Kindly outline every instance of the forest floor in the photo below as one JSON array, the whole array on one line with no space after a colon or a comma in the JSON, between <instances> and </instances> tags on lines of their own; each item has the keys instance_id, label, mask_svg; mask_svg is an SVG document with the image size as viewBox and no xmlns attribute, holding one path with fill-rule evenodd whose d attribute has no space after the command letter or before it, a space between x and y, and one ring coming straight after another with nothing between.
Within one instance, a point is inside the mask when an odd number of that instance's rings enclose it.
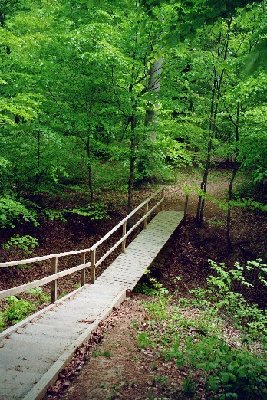
<instances>
[{"instance_id":1,"label":"forest floor","mask_svg":"<svg viewBox=\"0 0 267 400\"><path fill-rule=\"evenodd\" d=\"M149 297L137 290L102 324L87 346L79 349L69 366L62 372L58 381L49 391L49 399L63 399L74 400L82 399L99 400L132 399L136 400L151 399L156 400L194 398L201 399L212 398L207 395L201 376L199 378L195 394L190 393L190 384L186 394L181 388L191 373L185 368L178 368L174 362L165 362L150 350L140 348L137 339L137 327L144 329L148 324L149 317L144 304ZM267 219L260 213L238 210L233 211L232 226L233 250L229 255L225 236L224 213L215 205L209 202L207 204L205 225L200 229L193 219L197 197L192 197L189 206L189 218L178 228L152 265L152 276L172 293L179 297L188 296L191 289L205 287L207 278L211 272L208 261L210 259L232 265L237 260L243 262L261 257L266 260L266 245ZM226 172L218 172L212 178L209 190L218 198L223 197L227 188ZM177 185L168 188L167 203L165 207L170 209L182 207L184 198L181 188ZM245 292L246 297L264 307L265 301L262 291L255 287ZM239 335L228 325L224 332L229 342ZM192 371L197 376L198 371Z\"/></svg>"},{"instance_id":2,"label":"forest floor","mask_svg":"<svg viewBox=\"0 0 267 400\"><path fill-rule=\"evenodd\" d=\"M155 358L152 352L140 348L136 340L136 325L146 325L148 317L144 304L148 297L141 293L134 293L101 325L86 347L80 348L67 368L62 372L58 381L49 391L48 399L74 399L106 400L125 399L179 399L181 395L181 382L188 375L188 371L177 367L174 363ZM225 227L225 213L212 201L207 201L204 227L198 227L193 218L196 209L197 195L192 195L189 200L188 217L174 233L152 265L152 275L166 288L177 296L187 296L191 289L205 287L207 278L211 272L208 259L233 265L236 260L241 262L263 258L266 262L267 252L266 234L267 230L267 218L263 213L239 209L233 210L232 221L232 231L233 251L229 253L226 240ZM124 199L117 200L111 197L108 201L111 219L103 223L92 222L88 224L83 218L73 219L67 222L55 221L48 221L39 228L32 228L32 234L40 237L41 246L38 250L38 255L89 247L118 222L126 213L123 203ZM0 289L23 283L44 276L49 269L48 265L19 270L14 268L1 272ZM183 184L198 185L199 177L195 174L181 175L181 183L167 187L165 209L183 209L184 201ZM216 171L210 176L209 193L218 199L222 199L226 193L229 174L224 171ZM246 289L245 297L264 308L265 300L262 293L257 286L252 289ZM79 281L79 275L75 274L71 280L61 279L59 288L62 294L74 289ZM150 189L138 191L135 198L136 205L146 198ZM197 391L199 400L207 398L200 377ZM15 254L2 252L0 256L5 260L20 256ZM58 200L54 199L49 207L53 208ZM71 266L75 265L76 259L70 258ZM74 201L70 196L66 202ZM61 268L67 268L64 261Z\"/></svg>"}]
</instances>

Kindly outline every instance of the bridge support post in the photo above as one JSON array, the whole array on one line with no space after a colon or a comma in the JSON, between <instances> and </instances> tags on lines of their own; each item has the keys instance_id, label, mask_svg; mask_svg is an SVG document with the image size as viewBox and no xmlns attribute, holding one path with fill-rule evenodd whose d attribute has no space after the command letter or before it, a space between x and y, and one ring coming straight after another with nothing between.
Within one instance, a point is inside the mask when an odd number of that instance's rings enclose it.
<instances>
[{"instance_id":1,"label":"bridge support post","mask_svg":"<svg viewBox=\"0 0 267 400\"><path fill-rule=\"evenodd\" d=\"M94 249L95 250L91 250L91 283L94 284L95 280L95 271L96 255L96 250Z\"/></svg>"},{"instance_id":2,"label":"bridge support post","mask_svg":"<svg viewBox=\"0 0 267 400\"><path fill-rule=\"evenodd\" d=\"M53 303L57 300L58 294L58 281L56 278L55 280L51 282L51 303ZM58 257L54 257L51 261L51 274L56 274L58 271Z\"/></svg>"},{"instance_id":3,"label":"bridge support post","mask_svg":"<svg viewBox=\"0 0 267 400\"><path fill-rule=\"evenodd\" d=\"M86 272L85 266L86 262L86 253L82 253L81 257L82 261L82 263L84 266L84 267L81 271L81 286L84 286L85 285L86 277L85 278Z\"/></svg>"}]
</instances>

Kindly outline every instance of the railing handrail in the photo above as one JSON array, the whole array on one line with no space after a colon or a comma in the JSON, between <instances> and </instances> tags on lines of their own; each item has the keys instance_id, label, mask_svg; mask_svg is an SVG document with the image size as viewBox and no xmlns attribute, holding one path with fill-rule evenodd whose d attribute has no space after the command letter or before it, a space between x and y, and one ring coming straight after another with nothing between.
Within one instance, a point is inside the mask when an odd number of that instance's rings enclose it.
<instances>
[{"instance_id":1,"label":"railing handrail","mask_svg":"<svg viewBox=\"0 0 267 400\"><path fill-rule=\"evenodd\" d=\"M145 200L134 209L111 230L98 241L90 247L86 249L69 251L68 252L58 253L43 256L39 256L21 260L4 262L5 263L0 263L0 268L4 268L9 267L21 265L34 263L35 262L39 262L55 258L60 258L72 255L76 255L90 252L90 251L94 250L106 240L115 232L138 211L148 203L164 189L159 189L153 194Z\"/></svg>"},{"instance_id":2,"label":"railing handrail","mask_svg":"<svg viewBox=\"0 0 267 400\"><path fill-rule=\"evenodd\" d=\"M51 285L51 302L57 301L57 283L58 279L69 275L79 271L81 272L81 286L85 285L85 271L89 266L91 270L91 283L94 283L95 279L95 270L121 243L122 247L122 252L125 252L126 242L127 237L144 221L144 228L146 230L148 218L158 207L162 208L162 204L164 200L164 188L157 191L138 206L122 220L102 238L92 246L87 249L56 254L52 254L45 256L22 260L3 263L0 264L0 267L7 267L11 266L31 263L51 259L51 273L47 276L16 287L14 287L0 291L0 299L23 292L50 283ZM96 257L96 251L97 247L110 237L120 226L123 226L122 236L97 262ZM81 253L82 257L82 263L77 266L58 272L58 258L70 255L76 255ZM141 208L145 206L146 204L146 209L144 214L127 232L127 221ZM162 192L160 200L149 210L149 202L160 193L158 192ZM91 258L91 262L86 262L86 253L89 253Z\"/></svg>"}]
</instances>

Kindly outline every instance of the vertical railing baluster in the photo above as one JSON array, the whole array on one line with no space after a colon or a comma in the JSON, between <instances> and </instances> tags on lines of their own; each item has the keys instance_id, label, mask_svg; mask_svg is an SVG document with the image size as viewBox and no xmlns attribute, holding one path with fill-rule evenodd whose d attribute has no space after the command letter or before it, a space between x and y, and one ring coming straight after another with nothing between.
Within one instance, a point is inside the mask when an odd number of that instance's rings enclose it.
<instances>
[{"instance_id":1,"label":"vertical railing baluster","mask_svg":"<svg viewBox=\"0 0 267 400\"><path fill-rule=\"evenodd\" d=\"M51 303L53 303L57 300L58 294L58 281L56 278L55 280L51 282ZM58 257L55 257L51 259L51 274L56 274L58 271Z\"/></svg>"},{"instance_id":2,"label":"vertical railing baluster","mask_svg":"<svg viewBox=\"0 0 267 400\"><path fill-rule=\"evenodd\" d=\"M161 200L165 199L164 198L164 187L161 192ZM163 211L163 200L160 205L160 211Z\"/></svg>"},{"instance_id":3,"label":"vertical railing baluster","mask_svg":"<svg viewBox=\"0 0 267 400\"><path fill-rule=\"evenodd\" d=\"M144 229L147 229L148 220L147 216L144 220ZM146 215L148 213L149 207L149 200L146 204L145 213Z\"/></svg>"},{"instance_id":4,"label":"vertical railing baluster","mask_svg":"<svg viewBox=\"0 0 267 400\"><path fill-rule=\"evenodd\" d=\"M96 249L92 250L91 251L91 283L94 284L95 280L95 271L96 255Z\"/></svg>"},{"instance_id":5,"label":"vertical railing baluster","mask_svg":"<svg viewBox=\"0 0 267 400\"><path fill-rule=\"evenodd\" d=\"M84 267L81 271L81 286L84 286L85 285L86 277L86 266L85 268L86 261L86 253L82 253L81 257L82 261L82 263L84 266Z\"/></svg>"},{"instance_id":6,"label":"vertical railing baluster","mask_svg":"<svg viewBox=\"0 0 267 400\"><path fill-rule=\"evenodd\" d=\"M122 236L123 237L126 235L127 231L127 221L124 221L123 225L123 229ZM122 242L122 252L125 253L126 245L126 238L124 238L124 240Z\"/></svg>"}]
</instances>

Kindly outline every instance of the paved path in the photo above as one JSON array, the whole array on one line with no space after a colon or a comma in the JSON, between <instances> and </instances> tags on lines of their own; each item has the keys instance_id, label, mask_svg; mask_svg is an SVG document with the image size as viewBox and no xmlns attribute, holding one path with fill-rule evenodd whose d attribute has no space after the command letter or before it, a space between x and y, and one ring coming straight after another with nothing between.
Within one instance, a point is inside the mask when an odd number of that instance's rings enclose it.
<instances>
[{"instance_id":1,"label":"paved path","mask_svg":"<svg viewBox=\"0 0 267 400\"><path fill-rule=\"evenodd\" d=\"M99 323L111 312L113 307L118 305L126 298L126 290L133 288L169 238L182 219L182 213L173 211L164 211L159 213L126 249L126 253L119 256L102 274L93 285L86 285L64 300L58 301L43 311L38 313L25 324L20 324L6 335L4 331L0 336L0 400L12 400L23 399L28 400L39 399L44 396L49 385L57 379L58 373L70 360L76 348L88 339Z\"/></svg>"}]
</instances>

